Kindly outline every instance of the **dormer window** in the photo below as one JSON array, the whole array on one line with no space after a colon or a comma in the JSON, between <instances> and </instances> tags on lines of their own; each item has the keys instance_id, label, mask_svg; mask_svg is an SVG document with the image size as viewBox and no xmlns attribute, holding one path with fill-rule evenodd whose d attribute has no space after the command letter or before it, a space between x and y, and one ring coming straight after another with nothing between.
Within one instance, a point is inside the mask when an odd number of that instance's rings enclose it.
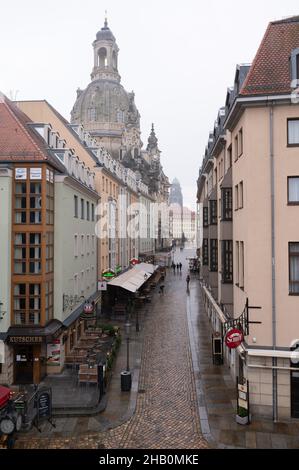
<instances>
[{"instance_id":1,"label":"dormer window","mask_svg":"<svg viewBox=\"0 0 299 470\"><path fill-rule=\"evenodd\" d=\"M299 84L299 48L297 48L293 50L291 54L291 72L292 88L296 88Z\"/></svg>"}]
</instances>

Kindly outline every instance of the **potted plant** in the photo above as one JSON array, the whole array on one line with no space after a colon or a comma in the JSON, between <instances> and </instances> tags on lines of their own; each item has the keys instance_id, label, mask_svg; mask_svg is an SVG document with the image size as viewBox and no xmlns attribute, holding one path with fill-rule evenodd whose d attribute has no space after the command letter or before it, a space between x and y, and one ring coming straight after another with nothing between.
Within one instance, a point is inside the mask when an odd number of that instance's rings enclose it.
<instances>
[{"instance_id":1,"label":"potted plant","mask_svg":"<svg viewBox=\"0 0 299 470\"><path fill-rule=\"evenodd\" d=\"M236 422L239 424L244 425L249 423L249 417L248 410L244 408L239 406L238 409L236 417Z\"/></svg>"}]
</instances>

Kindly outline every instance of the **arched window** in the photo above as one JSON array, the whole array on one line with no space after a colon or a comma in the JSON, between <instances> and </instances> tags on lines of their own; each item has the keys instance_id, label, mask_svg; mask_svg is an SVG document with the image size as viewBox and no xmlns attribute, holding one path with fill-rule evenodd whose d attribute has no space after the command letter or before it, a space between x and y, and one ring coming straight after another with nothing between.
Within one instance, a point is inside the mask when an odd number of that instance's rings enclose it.
<instances>
[{"instance_id":1,"label":"arched window","mask_svg":"<svg viewBox=\"0 0 299 470\"><path fill-rule=\"evenodd\" d=\"M107 67L107 52L106 48L100 48L98 52L98 63L99 67Z\"/></svg>"},{"instance_id":2,"label":"arched window","mask_svg":"<svg viewBox=\"0 0 299 470\"><path fill-rule=\"evenodd\" d=\"M117 70L117 56L115 51L113 51L112 56L112 61L113 69L116 70Z\"/></svg>"}]
</instances>

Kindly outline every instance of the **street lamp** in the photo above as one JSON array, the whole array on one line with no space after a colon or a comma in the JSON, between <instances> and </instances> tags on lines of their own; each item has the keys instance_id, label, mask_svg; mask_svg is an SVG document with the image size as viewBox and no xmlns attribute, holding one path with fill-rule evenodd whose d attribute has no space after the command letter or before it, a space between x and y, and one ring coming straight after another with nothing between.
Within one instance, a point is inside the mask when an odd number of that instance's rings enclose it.
<instances>
[{"instance_id":1,"label":"street lamp","mask_svg":"<svg viewBox=\"0 0 299 470\"><path fill-rule=\"evenodd\" d=\"M128 319L125 324L126 341L127 343L127 366L126 371L128 372L130 371L129 364L129 350L130 334L130 330L131 324Z\"/></svg>"}]
</instances>

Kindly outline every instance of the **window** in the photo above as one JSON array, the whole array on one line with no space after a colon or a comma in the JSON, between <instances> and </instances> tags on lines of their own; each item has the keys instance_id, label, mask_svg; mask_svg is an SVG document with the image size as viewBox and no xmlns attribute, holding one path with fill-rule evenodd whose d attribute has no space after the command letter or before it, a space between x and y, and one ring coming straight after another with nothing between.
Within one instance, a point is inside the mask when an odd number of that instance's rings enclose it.
<instances>
[{"instance_id":1,"label":"window","mask_svg":"<svg viewBox=\"0 0 299 470\"><path fill-rule=\"evenodd\" d=\"M78 295L79 294L78 279L78 274L74 274L74 295Z\"/></svg>"},{"instance_id":2,"label":"window","mask_svg":"<svg viewBox=\"0 0 299 470\"><path fill-rule=\"evenodd\" d=\"M81 256L84 256L84 235L81 235Z\"/></svg>"},{"instance_id":3,"label":"window","mask_svg":"<svg viewBox=\"0 0 299 470\"><path fill-rule=\"evenodd\" d=\"M77 218L78 218L78 196L75 195L74 198L74 217Z\"/></svg>"},{"instance_id":4,"label":"window","mask_svg":"<svg viewBox=\"0 0 299 470\"><path fill-rule=\"evenodd\" d=\"M96 252L95 251L95 235L92 235L92 253Z\"/></svg>"},{"instance_id":5,"label":"window","mask_svg":"<svg viewBox=\"0 0 299 470\"><path fill-rule=\"evenodd\" d=\"M232 164L232 146L230 145L227 150L227 169L231 168Z\"/></svg>"},{"instance_id":6,"label":"window","mask_svg":"<svg viewBox=\"0 0 299 470\"><path fill-rule=\"evenodd\" d=\"M231 221L232 219L232 188L223 188L221 189L222 209L222 220L225 221Z\"/></svg>"},{"instance_id":7,"label":"window","mask_svg":"<svg viewBox=\"0 0 299 470\"><path fill-rule=\"evenodd\" d=\"M288 119L288 146L299 146L299 118L297 119Z\"/></svg>"},{"instance_id":8,"label":"window","mask_svg":"<svg viewBox=\"0 0 299 470\"><path fill-rule=\"evenodd\" d=\"M239 208L238 203L239 205L239 192L238 185L236 185L235 188L235 210L238 210Z\"/></svg>"},{"instance_id":9,"label":"window","mask_svg":"<svg viewBox=\"0 0 299 470\"><path fill-rule=\"evenodd\" d=\"M209 262L209 252L208 239L203 239L203 243L202 250L203 250L202 257L202 261L204 266L208 266Z\"/></svg>"},{"instance_id":10,"label":"window","mask_svg":"<svg viewBox=\"0 0 299 470\"><path fill-rule=\"evenodd\" d=\"M218 271L218 240L216 239L210 239L210 270L211 272L215 272Z\"/></svg>"},{"instance_id":11,"label":"window","mask_svg":"<svg viewBox=\"0 0 299 470\"><path fill-rule=\"evenodd\" d=\"M78 257L78 236L76 233L74 236L74 256L77 257Z\"/></svg>"},{"instance_id":12,"label":"window","mask_svg":"<svg viewBox=\"0 0 299 470\"><path fill-rule=\"evenodd\" d=\"M41 284L15 284L14 287L14 324L19 325L36 325L40 324L41 304Z\"/></svg>"},{"instance_id":13,"label":"window","mask_svg":"<svg viewBox=\"0 0 299 470\"><path fill-rule=\"evenodd\" d=\"M94 204L91 204L91 220L94 221L95 221L95 208Z\"/></svg>"},{"instance_id":14,"label":"window","mask_svg":"<svg viewBox=\"0 0 299 470\"><path fill-rule=\"evenodd\" d=\"M85 289L84 280L84 271L81 271L81 272L80 286L81 294L84 293Z\"/></svg>"},{"instance_id":15,"label":"window","mask_svg":"<svg viewBox=\"0 0 299 470\"><path fill-rule=\"evenodd\" d=\"M238 158L238 135L237 135L234 140L234 160L236 161Z\"/></svg>"},{"instance_id":16,"label":"window","mask_svg":"<svg viewBox=\"0 0 299 470\"><path fill-rule=\"evenodd\" d=\"M53 317L53 280L50 281L45 283L45 291L46 295L45 299L45 303L46 309L45 307L46 318L46 322L50 321Z\"/></svg>"},{"instance_id":17,"label":"window","mask_svg":"<svg viewBox=\"0 0 299 470\"><path fill-rule=\"evenodd\" d=\"M37 233L15 233L14 238L14 274L41 274L41 234Z\"/></svg>"},{"instance_id":18,"label":"window","mask_svg":"<svg viewBox=\"0 0 299 470\"><path fill-rule=\"evenodd\" d=\"M297 177L288 177L288 204L295 204L293 205L299 204L299 176Z\"/></svg>"},{"instance_id":19,"label":"window","mask_svg":"<svg viewBox=\"0 0 299 470\"><path fill-rule=\"evenodd\" d=\"M203 227L208 227L209 225L208 208L209 207L203 207Z\"/></svg>"},{"instance_id":20,"label":"window","mask_svg":"<svg viewBox=\"0 0 299 470\"><path fill-rule=\"evenodd\" d=\"M53 272L54 268L54 233L49 231L46 235L46 273L48 273Z\"/></svg>"},{"instance_id":21,"label":"window","mask_svg":"<svg viewBox=\"0 0 299 470\"><path fill-rule=\"evenodd\" d=\"M239 199L238 208L241 209L243 208L244 199L243 198L243 181L239 183Z\"/></svg>"},{"instance_id":22,"label":"window","mask_svg":"<svg viewBox=\"0 0 299 470\"><path fill-rule=\"evenodd\" d=\"M81 199L81 218L83 221L84 217L84 199Z\"/></svg>"},{"instance_id":23,"label":"window","mask_svg":"<svg viewBox=\"0 0 299 470\"><path fill-rule=\"evenodd\" d=\"M240 264L239 269L239 287L242 289L244 289L244 242L241 241L239 246L240 250L239 259Z\"/></svg>"},{"instance_id":24,"label":"window","mask_svg":"<svg viewBox=\"0 0 299 470\"><path fill-rule=\"evenodd\" d=\"M292 295L299 295L299 242L290 242L289 245L289 294Z\"/></svg>"},{"instance_id":25,"label":"window","mask_svg":"<svg viewBox=\"0 0 299 470\"><path fill-rule=\"evenodd\" d=\"M235 248L236 252L235 250L236 256L235 255L236 260L236 285L239 286L239 266L239 243L240 242L236 241Z\"/></svg>"},{"instance_id":26,"label":"window","mask_svg":"<svg viewBox=\"0 0 299 470\"><path fill-rule=\"evenodd\" d=\"M215 200L211 200L209 201L210 213L210 225L217 225L217 201Z\"/></svg>"},{"instance_id":27,"label":"window","mask_svg":"<svg viewBox=\"0 0 299 470\"><path fill-rule=\"evenodd\" d=\"M222 241L222 283L227 283L231 284L233 281L233 244L232 240L224 240L226 241Z\"/></svg>"},{"instance_id":28,"label":"window","mask_svg":"<svg viewBox=\"0 0 299 470\"><path fill-rule=\"evenodd\" d=\"M90 252L90 235L87 235L86 238L86 250L88 256Z\"/></svg>"},{"instance_id":29,"label":"window","mask_svg":"<svg viewBox=\"0 0 299 470\"><path fill-rule=\"evenodd\" d=\"M240 157L243 153L243 129L241 128L239 132L238 141L238 157Z\"/></svg>"},{"instance_id":30,"label":"window","mask_svg":"<svg viewBox=\"0 0 299 470\"><path fill-rule=\"evenodd\" d=\"M89 221L90 219L90 205L89 201L86 201L86 220Z\"/></svg>"}]
</instances>

